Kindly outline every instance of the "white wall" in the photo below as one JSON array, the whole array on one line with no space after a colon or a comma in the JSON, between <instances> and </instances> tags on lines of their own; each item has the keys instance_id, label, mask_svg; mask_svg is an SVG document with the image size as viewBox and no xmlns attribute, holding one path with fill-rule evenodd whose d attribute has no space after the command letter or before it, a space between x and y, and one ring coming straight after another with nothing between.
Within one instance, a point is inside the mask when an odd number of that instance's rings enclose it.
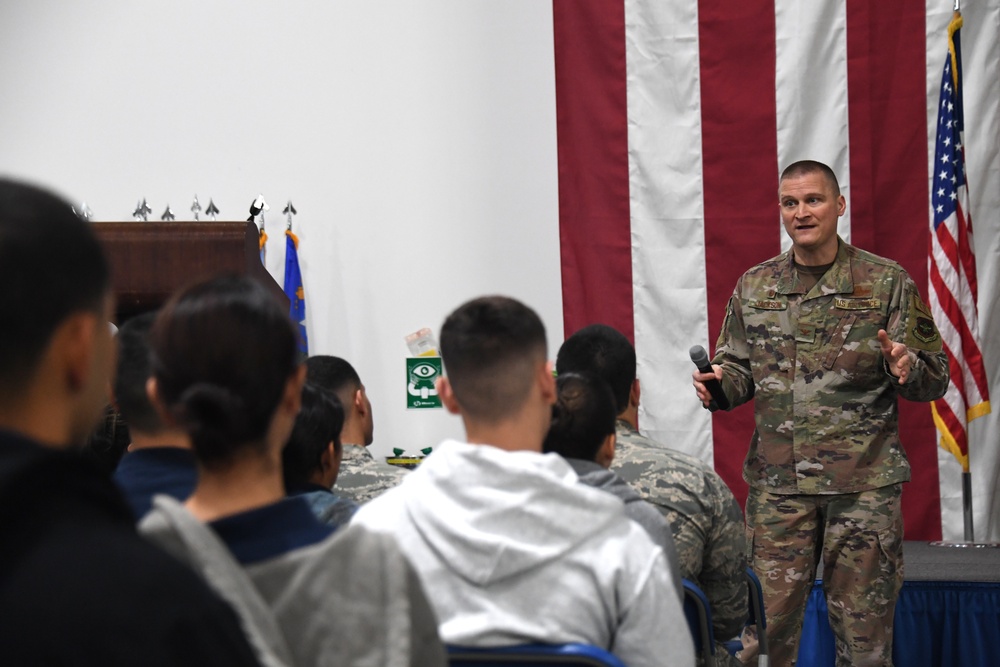
<instances>
[{"instance_id":1,"label":"white wall","mask_svg":"<svg viewBox=\"0 0 1000 667\"><path fill-rule=\"evenodd\" d=\"M534 0L368 0L352 2L172 1L90 0L84 4L52 0L5 0L0 11L0 173L36 180L91 206L97 220L128 220L138 199L147 197L157 220L168 203L185 220L195 193L205 207L212 196L226 219L246 219L249 204L259 192L269 201L267 267L281 283L284 263L284 203L294 200L307 302L310 352L341 355L355 363L369 389L376 416L376 454L400 447L413 451L462 432L459 421L441 411L405 411L404 335L427 325L437 332L445 315L466 299L486 293L508 293L535 307L547 325L552 356L563 338L559 270L556 143L551 4Z\"/></svg>"}]
</instances>

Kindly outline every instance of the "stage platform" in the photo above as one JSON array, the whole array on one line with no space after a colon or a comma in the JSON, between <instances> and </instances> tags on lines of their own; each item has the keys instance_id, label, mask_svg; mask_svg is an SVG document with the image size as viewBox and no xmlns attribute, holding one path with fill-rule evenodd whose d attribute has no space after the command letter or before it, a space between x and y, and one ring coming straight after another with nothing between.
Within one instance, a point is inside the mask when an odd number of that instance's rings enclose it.
<instances>
[{"instance_id":1,"label":"stage platform","mask_svg":"<svg viewBox=\"0 0 1000 667\"><path fill-rule=\"evenodd\" d=\"M1000 664L996 643L1000 638L1000 548L948 547L931 546L928 542L905 542L904 547L905 580L896 609L893 660L896 667L991 667ZM834 642L827 618L825 598L818 578L808 601L797 667L835 667Z\"/></svg>"}]
</instances>

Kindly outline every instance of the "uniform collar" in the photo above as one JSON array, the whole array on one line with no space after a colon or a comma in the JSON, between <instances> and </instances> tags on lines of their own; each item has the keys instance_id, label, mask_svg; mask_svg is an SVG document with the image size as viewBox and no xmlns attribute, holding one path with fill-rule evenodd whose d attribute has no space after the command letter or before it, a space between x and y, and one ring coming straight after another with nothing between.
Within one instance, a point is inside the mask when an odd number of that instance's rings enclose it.
<instances>
[{"instance_id":1,"label":"uniform collar","mask_svg":"<svg viewBox=\"0 0 1000 667\"><path fill-rule=\"evenodd\" d=\"M357 444L343 443L342 448L342 460L374 460L374 458L366 446Z\"/></svg>"},{"instance_id":2,"label":"uniform collar","mask_svg":"<svg viewBox=\"0 0 1000 667\"><path fill-rule=\"evenodd\" d=\"M812 289L817 295L835 293L854 293L854 283L851 266L851 254L849 250L850 246L838 236L838 250L833 265L822 277ZM804 294L806 290L795 268L793 251L791 249L778 258L783 268L780 274L775 290L775 294Z\"/></svg>"}]
</instances>

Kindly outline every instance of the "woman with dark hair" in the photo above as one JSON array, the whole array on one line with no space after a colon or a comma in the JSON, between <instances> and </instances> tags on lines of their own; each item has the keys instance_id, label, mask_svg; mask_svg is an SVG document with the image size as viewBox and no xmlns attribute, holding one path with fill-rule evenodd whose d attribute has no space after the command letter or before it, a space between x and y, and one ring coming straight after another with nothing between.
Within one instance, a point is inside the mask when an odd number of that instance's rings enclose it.
<instances>
[{"instance_id":1,"label":"woman with dark hair","mask_svg":"<svg viewBox=\"0 0 1000 667\"><path fill-rule=\"evenodd\" d=\"M416 576L394 542L355 527L334 530L318 522L302 497L285 498L280 457L300 407L305 368L296 362L296 331L286 312L262 286L246 278L224 277L190 287L174 296L159 315L152 330L153 376L149 383L150 395L166 422L188 431L199 467L199 482L184 505L161 495L139 528L151 539L197 570L238 612L252 644L265 665L311 665L356 664L405 665L445 664L445 655L437 635L434 618Z\"/></svg>"}]
</instances>

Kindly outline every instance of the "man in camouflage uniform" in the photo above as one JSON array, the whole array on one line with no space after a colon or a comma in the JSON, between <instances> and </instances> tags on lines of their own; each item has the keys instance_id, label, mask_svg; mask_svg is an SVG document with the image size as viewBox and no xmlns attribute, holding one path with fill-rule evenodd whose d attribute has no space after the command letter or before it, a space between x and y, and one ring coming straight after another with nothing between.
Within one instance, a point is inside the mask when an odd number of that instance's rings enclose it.
<instances>
[{"instance_id":1,"label":"man in camouflage uniform","mask_svg":"<svg viewBox=\"0 0 1000 667\"><path fill-rule=\"evenodd\" d=\"M631 485L666 518L671 527L682 576L696 583L706 595L711 606L714 634L720 643L738 635L747 619L748 609L747 590L743 574L746 564L743 516L730 489L712 468L699 459L665 447L640 434L637 429L640 386L636 374L636 354L633 346L623 334L606 325L591 325L576 332L562 344L556 360L556 373L589 372L601 377L612 388L618 413L615 451L611 469ZM716 651L717 664L726 664L729 655L721 644Z\"/></svg>"},{"instance_id":2,"label":"man in camouflage uniform","mask_svg":"<svg viewBox=\"0 0 1000 667\"><path fill-rule=\"evenodd\" d=\"M912 280L898 264L846 244L836 235L837 220L847 208L835 176L828 166L807 160L787 167L780 180L779 199L783 225L792 240L792 250L750 269L739 281L728 307L713 363L714 374L695 372L695 389L704 404L711 398L702 383L716 377L733 407L754 398L756 427L744 466L744 477L751 486L746 510L752 562L764 588L771 663L779 667L795 663L806 601L821 557L829 617L836 638L837 665L891 665L893 612L902 579L901 483L910 479L909 465L898 437L897 396L927 402L943 395L948 385L948 364L936 327ZM741 656L746 662L754 657L755 645L751 638Z\"/></svg>"},{"instance_id":3,"label":"man in camouflage uniform","mask_svg":"<svg viewBox=\"0 0 1000 667\"><path fill-rule=\"evenodd\" d=\"M373 418L371 405L359 376L350 363L338 357L318 355L306 359L307 381L336 394L344 407L345 419L340 438L343 446L343 453L339 474L334 488L337 495L360 504L372 499L401 482L408 471L375 459L367 448L373 441Z\"/></svg>"}]
</instances>

